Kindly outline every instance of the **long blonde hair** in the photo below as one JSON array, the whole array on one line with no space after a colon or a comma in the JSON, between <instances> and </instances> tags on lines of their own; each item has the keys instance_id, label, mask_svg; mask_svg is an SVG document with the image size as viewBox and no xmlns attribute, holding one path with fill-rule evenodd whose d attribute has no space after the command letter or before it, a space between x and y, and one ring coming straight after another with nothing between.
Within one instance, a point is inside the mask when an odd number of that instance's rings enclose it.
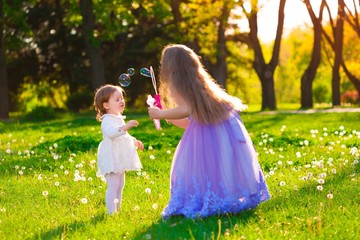
<instances>
[{"instance_id":1,"label":"long blonde hair","mask_svg":"<svg viewBox=\"0 0 360 240\"><path fill-rule=\"evenodd\" d=\"M228 117L230 108L240 111L245 108L240 99L229 95L208 73L202 64L198 55L191 49L184 45L178 44L170 44L163 49L161 58L160 79L160 93L164 101L165 106L174 105L174 101L171 97L170 93L170 89L180 95L190 108L192 117L200 122L208 124L218 123Z\"/></svg>"},{"instance_id":2,"label":"long blonde hair","mask_svg":"<svg viewBox=\"0 0 360 240\"><path fill-rule=\"evenodd\" d=\"M114 93L115 91L119 91L123 94L124 94L124 90L119 86L117 86L108 84L103 86L102 86L96 90L94 98L94 106L97 113L96 118L99 121L101 121L101 117L105 114L107 113L107 112L103 105L105 105L102 103L108 102L110 98Z\"/></svg>"}]
</instances>

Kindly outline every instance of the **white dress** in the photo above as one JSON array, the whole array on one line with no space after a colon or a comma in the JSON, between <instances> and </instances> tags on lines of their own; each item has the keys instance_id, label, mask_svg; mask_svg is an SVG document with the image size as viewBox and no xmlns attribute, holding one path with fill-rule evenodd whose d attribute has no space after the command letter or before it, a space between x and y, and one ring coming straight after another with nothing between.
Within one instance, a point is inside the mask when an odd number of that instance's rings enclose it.
<instances>
[{"instance_id":1,"label":"white dress","mask_svg":"<svg viewBox=\"0 0 360 240\"><path fill-rule=\"evenodd\" d=\"M98 168L98 174L104 176L112 172L116 173L121 172L128 170L140 170L142 167L137 150L135 146L134 139L131 135L126 132L122 131L120 128L125 125L125 116L118 116L111 114L104 114L102 117L101 127L103 138L98 147L98 162L97 160Z\"/></svg>"}]
</instances>

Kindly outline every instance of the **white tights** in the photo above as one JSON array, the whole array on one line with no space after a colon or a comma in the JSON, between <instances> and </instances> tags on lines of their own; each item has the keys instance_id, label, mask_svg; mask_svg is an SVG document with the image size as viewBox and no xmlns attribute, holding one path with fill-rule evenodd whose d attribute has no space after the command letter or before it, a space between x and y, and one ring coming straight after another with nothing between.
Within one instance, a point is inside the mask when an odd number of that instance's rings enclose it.
<instances>
[{"instance_id":1,"label":"white tights","mask_svg":"<svg viewBox=\"0 0 360 240\"><path fill-rule=\"evenodd\" d=\"M120 172L122 173L112 173L108 174L105 176L107 184L106 199L106 207L109 215L115 212L117 212L120 208L122 199L122 195L123 189L125 185L125 172Z\"/></svg>"}]
</instances>

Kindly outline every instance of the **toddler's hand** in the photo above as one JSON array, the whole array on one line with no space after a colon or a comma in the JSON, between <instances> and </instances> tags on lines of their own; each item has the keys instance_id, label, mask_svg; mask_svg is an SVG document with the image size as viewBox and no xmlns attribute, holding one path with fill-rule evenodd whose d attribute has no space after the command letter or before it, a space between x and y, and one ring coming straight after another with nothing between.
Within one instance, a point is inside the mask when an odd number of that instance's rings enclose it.
<instances>
[{"instance_id":1,"label":"toddler's hand","mask_svg":"<svg viewBox=\"0 0 360 240\"><path fill-rule=\"evenodd\" d=\"M137 147L141 150L145 149L144 148L144 146L142 142L136 139L135 140L135 146Z\"/></svg>"},{"instance_id":2,"label":"toddler's hand","mask_svg":"<svg viewBox=\"0 0 360 240\"><path fill-rule=\"evenodd\" d=\"M134 120L130 120L130 122L129 120L123 128L121 128L125 131L126 131L132 128L133 127L137 127L139 125L138 121Z\"/></svg>"}]
</instances>

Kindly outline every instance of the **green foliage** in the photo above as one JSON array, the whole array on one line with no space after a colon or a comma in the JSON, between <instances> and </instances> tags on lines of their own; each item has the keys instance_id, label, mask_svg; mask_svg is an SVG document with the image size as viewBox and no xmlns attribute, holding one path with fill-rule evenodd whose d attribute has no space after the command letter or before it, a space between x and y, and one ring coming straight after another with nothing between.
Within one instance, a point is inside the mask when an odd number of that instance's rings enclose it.
<instances>
[{"instance_id":1,"label":"green foliage","mask_svg":"<svg viewBox=\"0 0 360 240\"><path fill-rule=\"evenodd\" d=\"M93 93L92 93L88 91L79 91L81 92L77 92L70 95L67 100L66 105L68 109L74 112L79 112L82 110L88 110L92 107L93 103Z\"/></svg>"},{"instance_id":2,"label":"green foliage","mask_svg":"<svg viewBox=\"0 0 360 240\"><path fill-rule=\"evenodd\" d=\"M319 84L313 88L313 92L314 102L318 103L322 103L331 102L331 100L329 94L329 90L327 86L320 83L321 84Z\"/></svg>"},{"instance_id":3,"label":"green foliage","mask_svg":"<svg viewBox=\"0 0 360 240\"><path fill-rule=\"evenodd\" d=\"M104 239L253 239L327 239L331 238L356 239L358 232L360 192L360 166L359 162L360 144L360 115L356 113L276 114L265 114L243 113L242 118L254 143L272 198L254 209L235 215L230 214L194 220L177 217L164 220L159 216L169 200L169 176L172 158L183 131L162 121L162 131L157 131L147 115L127 113L127 120L134 119L139 120L139 127L129 130L131 134L145 144L146 148L139 153L144 169L140 172L127 172L121 212L111 216L106 215L105 202L106 183L101 178L96 176L96 147L101 138L100 126L93 116L81 115L71 118L67 117L39 123L23 121L4 122L6 128L0 128L0 187L1 191L0 206L0 239ZM146 193L145 189L150 189L151 193Z\"/></svg>"},{"instance_id":4,"label":"green foliage","mask_svg":"<svg viewBox=\"0 0 360 240\"><path fill-rule=\"evenodd\" d=\"M25 112L29 112L38 107L46 107L64 109L66 100L68 95L68 86L60 84L55 80L50 81L50 79L45 79L37 83L29 79L29 80L23 83L19 91L20 93L17 102L20 110Z\"/></svg>"},{"instance_id":5,"label":"green foliage","mask_svg":"<svg viewBox=\"0 0 360 240\"><path fill-rule=\"evenodd\" d=\"M56 113L55 113L54 109L48 106L37 106L25 115L25 119L35 121L41 121L53 119L56 117Z\"/></svg>"}]
</instances>

